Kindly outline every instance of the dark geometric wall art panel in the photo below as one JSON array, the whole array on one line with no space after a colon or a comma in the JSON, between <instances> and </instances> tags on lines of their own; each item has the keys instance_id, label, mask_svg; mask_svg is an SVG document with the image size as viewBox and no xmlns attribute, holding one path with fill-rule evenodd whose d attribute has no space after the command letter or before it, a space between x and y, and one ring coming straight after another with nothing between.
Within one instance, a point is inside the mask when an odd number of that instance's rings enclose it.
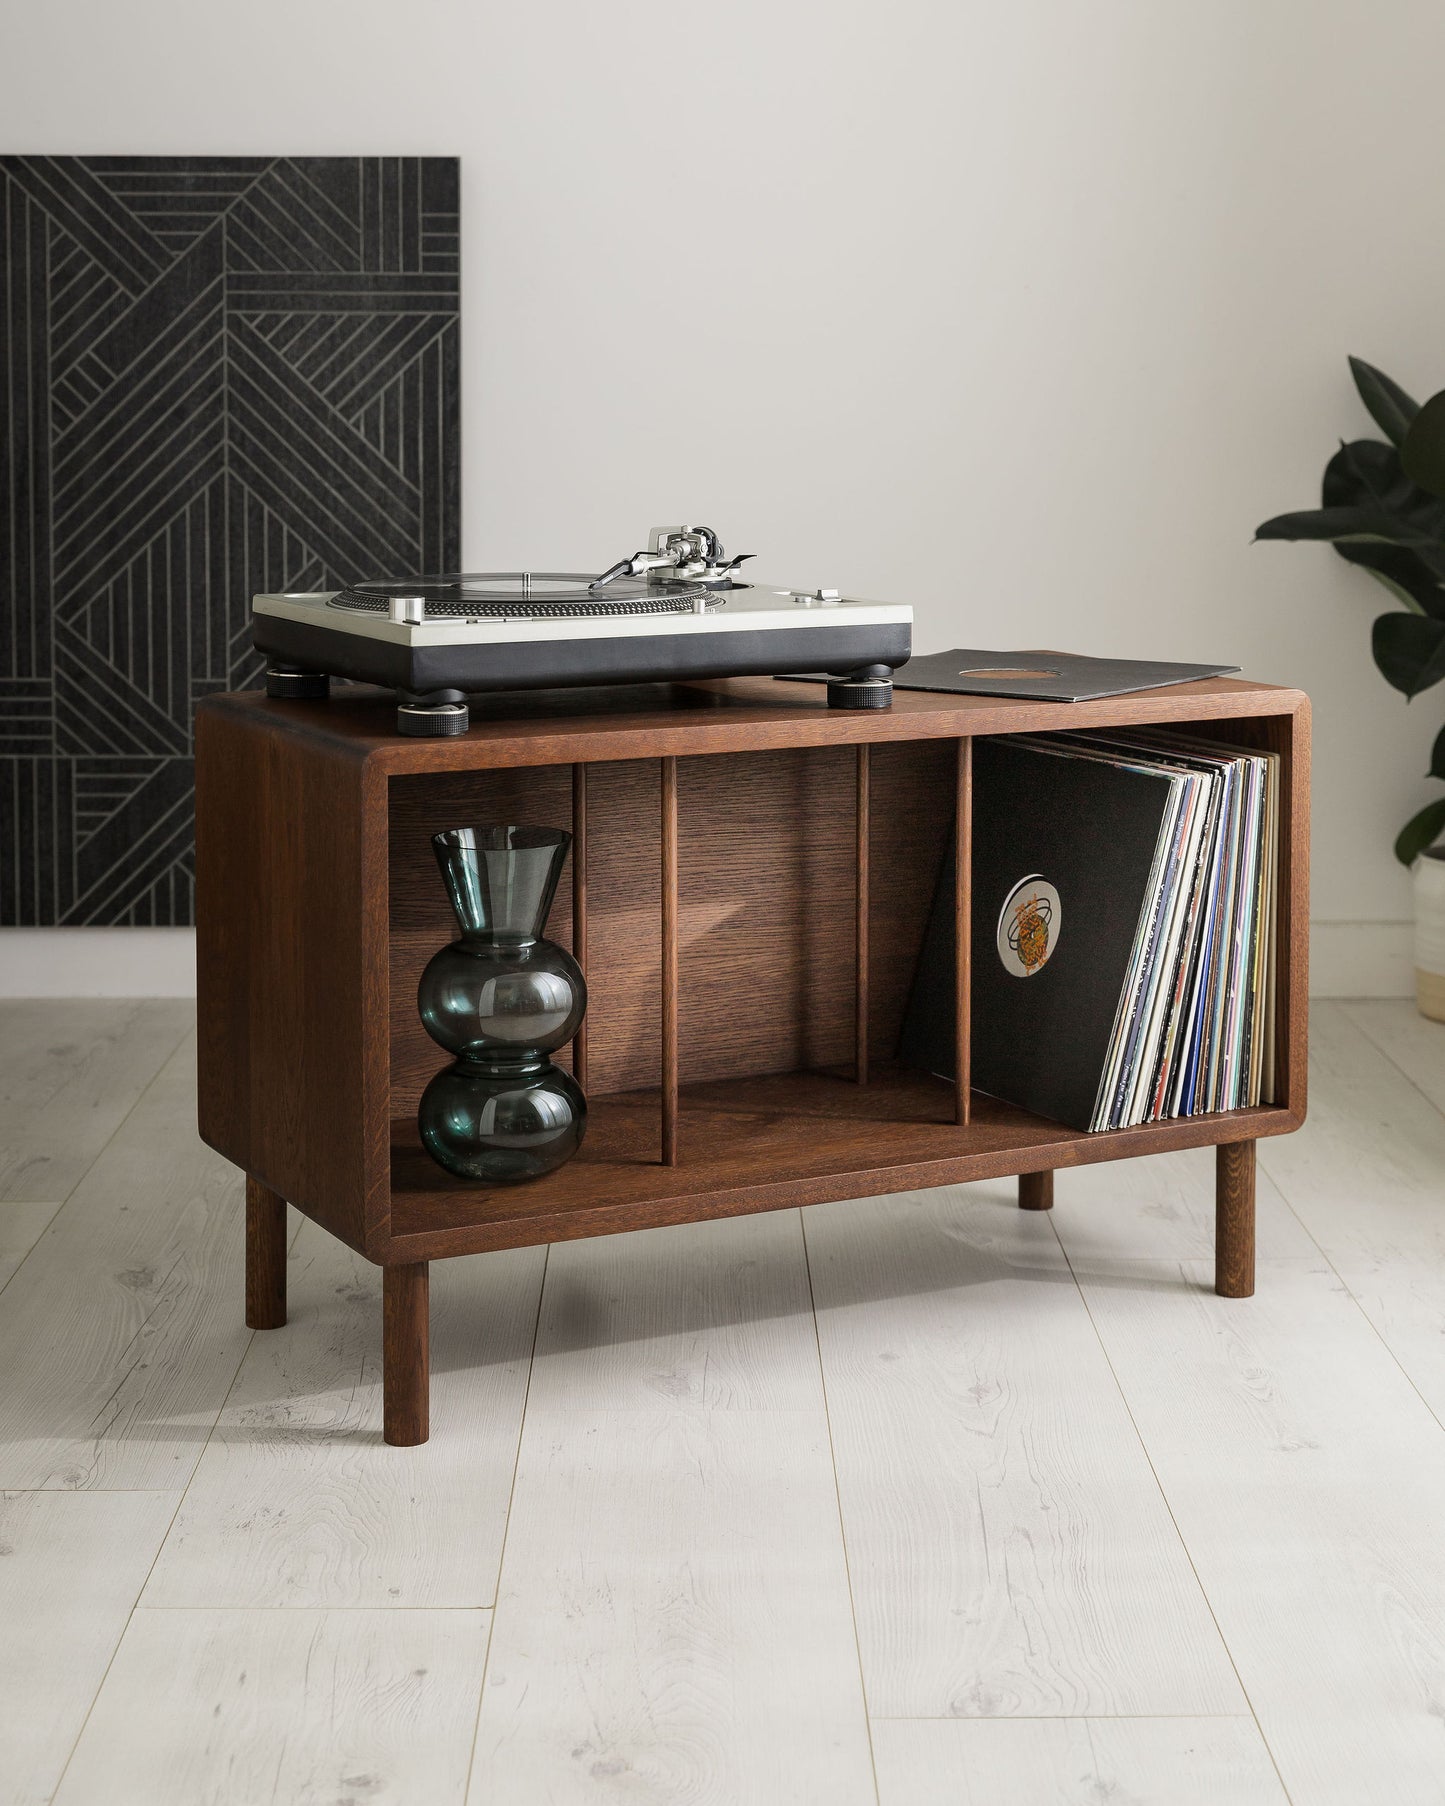
<instances>
[{"instance_id":1,"label":"dark geometric wall art panel","mask_svg":"<svg viewBox=\"0 0 1445 1806\"><path fill-rule=\"evenodd\" d=\"M459 561L459 165L454 158L233 158L0 156L0 552L0 924L178 924L192 921L192 711L200 695L255 684L262 666L249 641L253 591L326 588L363 577L457 568Z\"/></svg>"}]
</instances>

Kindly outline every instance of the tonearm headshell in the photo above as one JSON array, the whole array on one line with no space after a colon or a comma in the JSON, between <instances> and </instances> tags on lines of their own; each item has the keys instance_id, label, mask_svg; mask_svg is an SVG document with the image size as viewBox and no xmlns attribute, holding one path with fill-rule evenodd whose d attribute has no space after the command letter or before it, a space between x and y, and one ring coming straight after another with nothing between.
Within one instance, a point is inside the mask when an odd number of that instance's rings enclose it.
<instances>
[{"instance_id":1,"label":"tonearm headshell","mask_svg":"<svg viewBox=\"0 0 1445 1806\"><path fill-rule=\"evenodd\" d=\"M645 576L649 582L688 582L710 585L731 583L736 568L755 555L746 553L727 558L718 535L711 528L676 526L652 528L647 549L616 563L594 581L597 590L623 576Z\"/></svg>"}]
</instances>

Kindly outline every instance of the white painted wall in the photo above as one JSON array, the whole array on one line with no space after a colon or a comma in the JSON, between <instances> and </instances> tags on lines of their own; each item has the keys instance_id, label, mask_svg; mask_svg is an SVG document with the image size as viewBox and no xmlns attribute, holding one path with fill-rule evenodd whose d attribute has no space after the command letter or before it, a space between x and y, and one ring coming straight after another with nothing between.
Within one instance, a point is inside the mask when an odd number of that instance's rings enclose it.
<instances>
[{"instance_id":1,"label":"white painted wall","mask_svg":"<svg viewBox=\"0 0 1445 1806\"><path fill-rule=\"evenodd\" d=\"M1433 792L1420 776L1442 711L1439 693L1408 708L1372 671L1367 638L1378 592L1324 549L1249 546L1259 518L1311 500L1334 439L1366 428L1344 366L1355 350L1422 394L1445 384L1445 240L1430 200L1444 144L1445 11L1433 0L1213 0L1193 7L1150 0L892 0L478 4L471 0L253 0L243 8L178 0L9 0L0 91L5 148L55 152L459 152L464 160L465 555L470 563L591 562L630 550L655 520L702 517L776 574L914 602L920 651L964 643L1239 660L1251 676L1305 686L1317 708L1315 910L1326 944L1348 990L1353 945L1394 972L1409 890L1388 849L1398 824Z\"/></svg>"}]
</instances>

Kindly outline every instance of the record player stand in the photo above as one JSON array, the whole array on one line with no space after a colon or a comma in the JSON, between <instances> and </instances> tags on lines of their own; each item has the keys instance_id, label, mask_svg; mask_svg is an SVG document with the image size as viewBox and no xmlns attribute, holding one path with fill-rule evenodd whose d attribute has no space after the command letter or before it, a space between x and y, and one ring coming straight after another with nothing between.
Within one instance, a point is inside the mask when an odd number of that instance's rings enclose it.
<instances>
[{"instance_id":1,"label":"record player stand","mask_svg":"<svg viewBox=\"0 0 1445 1806\"><path fill-rule=\"evenodd\" d=\"M286 1323L286 1200L381 1268L385 1440L412 1445L428 1436L428 1270L432 1259L1016 1174L1021 1208L1051 1209L1058 1168L1189 1147L1216 1146L1216 1291L1233 1299L1253 1292L1255 1142L1304 1120L1309 708L1301 694L1224 678L1095 703L1064 705L898 691L890 711L831 711L814 686L739 679L709 684L509 698L478 706L468 734L440 741L397 737L391 697L357 687L318 701L215 695L197 709L197 838L200 1127L204 1138L245 1172L246 1321L259 1331ZM1091 1135L1031 1115L970 1088L970 962L970 865L974 737L989 734L1159 724L1279 752L1283 769L1274 1104ZM544 1180L496 1190L455 1181L422 1152L414 1126L420 1089L444 1061L416 1016L416 983L427 958L455 932L428 843L439 828L484 820L527 820L572 828L572 883L558 894L548 932L571 944L589 979L590 1013L570 1056L589 1097L588 1136L577 1158ZM891 1059L948 835L956 831L957 1083L900 1068Z\"/></svg>"}]
</instances>

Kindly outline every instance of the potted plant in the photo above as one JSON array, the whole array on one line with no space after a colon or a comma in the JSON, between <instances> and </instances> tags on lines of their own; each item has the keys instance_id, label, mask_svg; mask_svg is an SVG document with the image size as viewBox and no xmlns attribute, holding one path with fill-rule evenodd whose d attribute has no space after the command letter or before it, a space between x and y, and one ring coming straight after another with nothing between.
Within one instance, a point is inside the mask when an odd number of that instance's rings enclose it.
<instances>
[{"instance_id":1,"label":"potted plant","mask_svg":"<svg viewBox=\"0 0 1445 1806\"><path fill-rule=\"evenodd\" d=\"M1257 527L1256 539L1328 541L1344 559L1363 568L1390 593L1397 605L1376 617L1371 635L1374 659L1385 680L1410 699L1445 679L1445 390L1420 405L1378 369L1353 356L1348 361L1360 398L1385 438L1344 441L1325 468L1320 508L1278 515ZM1415 867L1417 1000L1423 1014L1445 1021L1445 843L1445 795L1426 804L1400 830L1393 850L1403 865ZM1445 780L1445 730L1434 741L1428 776Z\"/></svg>"}]
</instances>

